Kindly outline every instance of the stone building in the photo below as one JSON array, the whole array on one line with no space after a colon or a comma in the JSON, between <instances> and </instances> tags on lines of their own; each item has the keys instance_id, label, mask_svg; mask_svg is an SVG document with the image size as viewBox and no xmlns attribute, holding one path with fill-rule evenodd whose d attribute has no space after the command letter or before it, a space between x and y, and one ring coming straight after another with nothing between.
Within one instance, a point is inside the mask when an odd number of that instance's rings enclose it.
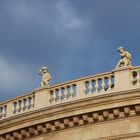
<instances>
[{"instance_id":1,"label":"stone building","mask_svg":"<svg viewBox=\"0 0 140 140\"><path fill-rule=\"evenodd\" d=\"M41 86L35 90L22 96L0 103L0 140L140 140L140 67L133 67L131 64L131 59L130 54L121 47L119 51L121 58L118 63L116 68L109 72L90 76L59 84L55 85L49 86L49 80L52 78L48 72L46 67L40 70L41 75L43 80L45 79L47 81L42 82ZM46 76L45 78L42 76Z\"/></svg>"}]
</instances>

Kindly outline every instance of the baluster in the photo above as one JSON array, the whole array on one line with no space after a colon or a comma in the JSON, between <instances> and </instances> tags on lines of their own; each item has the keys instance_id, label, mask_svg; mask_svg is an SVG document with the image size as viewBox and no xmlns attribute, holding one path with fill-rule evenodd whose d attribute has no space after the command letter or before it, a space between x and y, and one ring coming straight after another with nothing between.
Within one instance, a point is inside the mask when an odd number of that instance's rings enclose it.
<instances>
[{"instance_id":1,"label":"baluster","mask_svg":"<svg viewBox=\"0 0 140 140\"><path fill-rule=\"evenodd\" d=\"M65 86L64 89L64 100L67 99L68 95L67 86Z\"/></svg>"},{"instance_id":2,"label":"baluster","mask_svg":"<svg viewBox=\"0 0 140 140\"><path fill-rule=\"evenodd\" d=\"M137 71L137 78L136 76L137 81L136 85L139 85L140 77L139 71Z\"/></svg>"},{"instance_id":3,"label":"baluster","mask_svg":"<svg viewBox=\"0 0 140 140\"><path fill-rule=\"evenodd\" d=\"M74 97L74 93L73 86L70 86L70 98L73 97Z\"/></svg>"},{"instance_id":4,"label":"baluster","mask_svg":"<svg viewBox=\"0 0 140 140\"><path fill-rule=\"evenodd\" d=\"M93 89L92 85L92 81L93 80L89 81L89 89L88 87L89 91L88 94L92 94L92 89Z\"/></svg>"},{"instance_id":5,"label":"baluster","mask_svg":"<svg viewBox=\"0 0 140 140\"><path fill-rule=\"evenodd\" d=\"M53 91L51 90L49 91L50 97L50 103L54 102L53 101Z\"/></svg>"},{"instance_id":6,"label":"baluster","mask_svg":"<svg viewBox=\"0 0 140 140\"><path fill-rule=\"evenodd\" d=\"M53 102L55 103L57 99L56 90L54 88L53 93Z\"/></svg>"},{"instance_id":7,"label":"baluster","mask_svg":"<svg viewBox=\"0 0 140 140\"><path fill-rule=\"evenodd\" d=\"M98 93L99 84L98 83L98 79L96 79L95 82L95 87L94 85L95 91L94 93L96 93L94 94Z\"/></svg>"},{"instance_id":8,"label":"baluster","mask_svg":"<svg viewBox=\"0 0 140 140\"><path fill-rule=\"evenodd\" d=\"M105 92L105 78L102 78L101 88L101 92Z\"/></svg>"},{"instance_id":9,"label":"baluster","mask_svg":"<svg viewBox=\"0 0 140 140\"><path fill-rule=\"evenodd\" d=\"M20 108L21 110L19 111L23 111L24 109L24 99L21 100L21 104Z\"/></svg>"},{"instance_id":10,"label":"baluster","mask_svg":"<svg viewBox=\"0 0 140 140\"><path fill-rule=\"evenodd\" d=\"M7 106L4 106L4 116L6 117L7 110Z\"/></svg>"},{"instance_id":11,"label":"baluster","mask_svg":"<svg viewBox=\"0 0 140 140\"><path fill-rule=\"evenodd\" d=\"M13 111L12 109L14 115L16 112L16 104L17 103L13 102L12 107Z\"/></svg>"},{"instance_id":12,"label":"baluster","mask_svg":"<svg viewBox=\"0 0 140 140\"><path fill-rule=\"evenodd\" d=\"M28 104L27 106L28 102L27 104L27 100L28 99L24 98L24 109L25 107L24 111L26 111L28 108Z\"/></svg>"},{"instance_id":13,"label":"baluster","mask_svg":"<svg viewBox=\"0 0 140 140\"><path fill-rule=\"evenodd\" d=\"M29 97L27 97L26 100L26 109L28 110L30 106L29 99Z\"/></svg>"},{"instance_id":14,"label":"baluster","mask_svg":"<svg viewBox=\"0 0 140 140\"><path fill-rule=\"evenodd\" d=\"M87 91L86 86L86 81L84 82L83 93L86 94L86 89Z\"/></svg>"},{"instance_id":15,"label":"baluster","mask_svg":"<svg viewBox=\"0 0 140 140\"><path fill-rule=\"evenodd\" d=\"M112 82L111 80L111 76L109 76L108 81L108 90L111 90Z\"/></svg>"},{"instance_id":16,"label":"baluster","mask_svg":"<svg viewBox=\"0 0 140 140\"><path fill-rule=\"evenodd\" d=\"M2 108L0 106L0 120L2 117Z\"/></svg>"},{"instance_id":17,"label":"baluster","mask_svg":"<svg viewBox=\"0 0 140 140\"><path fill-rule=\"evenodd\" d=\"M35 95L31 96L31 103L30 101L31 108L34 108L34 96Z\"/></svg>"},{"instance_id":18,"label":"baluster","mask_svg":"<svg viewBox=\"0 0 140 140\"><path fill-rule=\"evenodd\" d=\"M133 70L131 73L131 80L130 78L131 82L131 85L134 86L134 81Z\"/></svg>"},{"instance_id":19,"label":"baluster","mask_svg":"<svg viewBox=\"0 0 140 140\"><path fill-rule=\"evenodd\" d=\"M3 106L2 109L2 117L5 117L6 115L6 106Z\"/></svg>"},{"instance_id":20,"label":"baluster","mask_svg":"<svg viewBox=\"0 0 140 140\"><path fill-rule=\"evenodd\" d=\"M62 99L62 89L60 87L58 90L58 101L61 101Z\"/></svg>"},{"instance_id":21,"label":"baluster","mask_svg":"<svg viewBox=\"0 0 140 140\"><path fill-rule=\"evenodd\" d=\"M58 97L57 93L57 89L56 88L54 94L55 102L57 102Z\"/></svg>"},{"instance_id":22,"label":"baluster","mask_svg":"<svg viewBox=\"0 0 140 140\"><path fill-rule=\"evenodd\" d=\"M22 100L19 100L19 112L23 111L22 110L21 108Z\"/></svg>"},{"instance_id":23,"label":"baluster","mask_svg":"<svg viewBox=\"0 0 140 140\"><path fill-rule=\"evenodd\" d=\"M28 102L27 98L23 99L25 100L25 110L29 109L28 108Z\"/></svg>"},{"instance_id":24,"label":"baluster","mask_svg":"<svg viewBox=\"0 0 140 140\"><path fill-rule=\"evenodd\" d=\"M16 104L16 113L18 113L20 108L19 105L19 101L17 101Z\"/></svg>"},{"instance_id":25,"label":"baluster","mask_svg":"<svg viewBox=\"0 0 140 140\"><path fill-rule=\"evenodd\" d=\"M1 108L1 118L3 118L3 110L4 110L2 106Z\"/></svg>"}]
</instances>

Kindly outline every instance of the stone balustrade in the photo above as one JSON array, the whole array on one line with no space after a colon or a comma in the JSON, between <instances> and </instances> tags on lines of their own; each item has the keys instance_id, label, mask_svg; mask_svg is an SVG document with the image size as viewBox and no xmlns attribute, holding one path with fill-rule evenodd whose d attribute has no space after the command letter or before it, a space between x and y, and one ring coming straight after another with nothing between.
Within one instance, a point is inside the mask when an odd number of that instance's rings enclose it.
<instances>
[{"instance_id":1,"label":"stone balustrade","mask_svg":"<svg viewBox=\"0 0 140 140\"><path fill-rule=\"evenodd\" d=\"M35 102L34 101L34 97L35 99L34 93L32 93L19 97L16 98L0 104L0 120L11 117L18 114L24 113L30 111L34 109Z\"/></svg>"},{"instance_id":2,"label":"stone balustrade","mask_svg":"<svg viewBox=\"0 0 140 140\"><path fill-rule=\"evenodd\" d=\"M97 76L91 78L86 80L85 83L85 85L84 90L87 95L97 94L102 93L106 93L108 91L112 90L114 87L114 74L112 73L108 73L106 74L105 74Z\"/></svg>"},{"instance_id":3,"label":"stone balustrade","mask_svg":"<svg viewBox=\"0 0 140 140\"><path fill-rule=\"evenodd\" d=\"M24 112L32 109L33 107L34 109L34 94L29 95L31 96L27 96L23 98L20 98L14 101L13 104L13 113L16 114Z\"/></svg>"},{"instance_id":4,"label":"stone balustrade","mask_svg":"<svg viewBox=\"0 0 140 140\"><path fill-rule=\"evenodd\" d=\"M139 86L140 86L140 67L134 67L131 72L131 83L132 87Z\"/></svg>"},{"instance_id":5,"label":"stone balustrade","mask_svg":"<svg viewBox=\"0 0 140 140\"><path fill-rule=\"evenodd\" d=\"M107 93L108 91L113 90L114 86L114 75L111 71L111 73L107 73L93 76L88 77L76 80L68 82L69 83L59 84L61 85L52 86L49 91L50 97L50 103L59 103L65 101L72 100L70 99L75 100L81 98L87 98L85 97L90 96L99 95L103 93Z\"/></svg>"},{"instance_id":6,"label":"stone balustrade","mask_svg":"<svg viewBox=\"0 0 140 140\"><path fill-rule=\"evenodd\" d=\"M71 83L73 84L68 84L60 85L53 87L52 86L49 92L50 96L50 103L53 103L67 100L68 99L74 98L75 97L77 93L76 92L77 84Z\"/></svg>"},{"instance_id":7,"label":"stone balustrade","mask_svg":"<svg viewBox=\"0 0 140 140\"><path fill-rule=\"evenodd\" d=\"M140 67L125 67L127 68L122 68L116 69L110 72L91 76L82 78L75 80L63 83L49 87L41 87L28 94L25 95L5 102L4 103L0 103L0 121L7 118L16 116L17 115L44 108L49 107L53 107L53 105L57 105L63 103L71 103L72 101L79 100L87 98L94 98L94 96L98 96L106 94L112 94L112 93L121 91L130 90L131 88L135 88L139 87L140 83Z\"/></svg>"}]
</instances>

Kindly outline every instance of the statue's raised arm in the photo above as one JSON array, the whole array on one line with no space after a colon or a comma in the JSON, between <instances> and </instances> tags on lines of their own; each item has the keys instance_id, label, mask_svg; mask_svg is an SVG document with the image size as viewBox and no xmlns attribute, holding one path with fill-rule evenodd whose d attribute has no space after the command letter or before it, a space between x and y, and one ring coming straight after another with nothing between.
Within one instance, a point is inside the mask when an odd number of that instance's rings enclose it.
<instances>
[{"instance_id":1,"label":"statue's raised arm","mask_svg":"<svg viewBox=\"0 0 140 140\"><path fill-rule=\"evenodd\" d=\"M118 53L119 52L121 57L117 65L115 66L118 67L131 66L131 54L129 52L125 51L123 47L119 47L118 49Z\"/></svg>"}]
</instances>

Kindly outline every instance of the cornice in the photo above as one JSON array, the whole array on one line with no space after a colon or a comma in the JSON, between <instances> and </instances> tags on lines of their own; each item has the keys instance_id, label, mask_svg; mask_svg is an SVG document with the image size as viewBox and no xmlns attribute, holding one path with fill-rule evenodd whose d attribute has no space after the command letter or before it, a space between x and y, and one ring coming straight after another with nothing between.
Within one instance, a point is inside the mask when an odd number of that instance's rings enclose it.
<instances>
[{"instance_id":1,"label":"cornice","mask_svg":"<svg viewBox=\"0 0 140 140\"><path fill-rule=\"evenodd\" d=\"M43 134L45 134L61 130L77 127L86 125L90 124L94 124L93 125L100 122L110 121L114 120L127 118L129 117L140 116L140 104L138 105L134 105L126 106L115 108L103 110L87 113L79 114L81 115L76 115L69 117L58 119L51 121L47 121L43 123L39 123L35 125L31 125L28 127L23 128L12 131L5 133L1 134L1 140L14 140L16 139L21 140L32 137L39 136ZM114 138L115 137L111 137L109 138L105 138L102 140L113 140ZM121 139L121 136L120 138L117 136L118 137L117 139ZM134 136L133 134L132 136Z\"/></svg>"}]
</instances>

